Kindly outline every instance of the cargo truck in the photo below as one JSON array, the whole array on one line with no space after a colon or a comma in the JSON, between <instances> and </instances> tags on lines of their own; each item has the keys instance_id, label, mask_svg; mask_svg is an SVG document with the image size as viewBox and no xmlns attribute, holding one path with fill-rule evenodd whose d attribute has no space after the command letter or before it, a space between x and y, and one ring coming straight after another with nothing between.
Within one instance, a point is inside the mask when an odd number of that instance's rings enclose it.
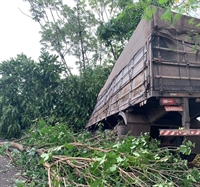
<instances>
[{"instance_id":1,"label":"cargo truck","mask_svg":"<svg viewBox=\"0 0 200 187\"><path fill-rule=\"evenodd\" d=\"M164 10L158 7L156 12L153 16L151 21L145 20L141 20L129 41L116 62L105 84L98 95L97 102L86 128L91 129L97 128L97 124L102 123L104 129L112 129L118 124L123 122L123 129L120 133L129 132L131 135L138 136L142 133L149 132L152 138L160 139L163 145L179 146L185 138L195 143L195 147L188 159L191 160L195 157L196 153L200 153L200 123L198 119L200 115L200 47L200 27L198 27L200 20L183 15L176 21L172 24L161 19Z\"/></svg>"}]
</instances>

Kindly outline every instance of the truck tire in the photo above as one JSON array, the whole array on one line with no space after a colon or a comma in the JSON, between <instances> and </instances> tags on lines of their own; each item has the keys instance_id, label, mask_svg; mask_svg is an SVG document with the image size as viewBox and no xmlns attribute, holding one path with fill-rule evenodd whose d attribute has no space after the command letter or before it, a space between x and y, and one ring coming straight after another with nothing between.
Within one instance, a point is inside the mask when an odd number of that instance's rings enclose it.
<instances>
[{"instance_id":1,"label":"truck tire","mask_svg":"<svg viewBox=\"0 0 200 187\"><path fill-rule=\"evenodd\" d=\"M197 154L195 153L190 153L192 154L188 155L181 154L181 158L188 161L188 162L192 162L195 158Z\"/></svg>"},{"instance_id":2,"label":"truck tire","mask_svg":"<svg viewBox=\"0 0 200 187\"><path fill-rule=\"evenodd\" d=\"M197 154L196 153L192 153L189 155L180 154L180 157L183 159L187 160L188 162L192 162L195 158ZM182 137L176 137L174 143L175 146L178 147L182 144L184 138Z\"/></svg>"}]
</instances>

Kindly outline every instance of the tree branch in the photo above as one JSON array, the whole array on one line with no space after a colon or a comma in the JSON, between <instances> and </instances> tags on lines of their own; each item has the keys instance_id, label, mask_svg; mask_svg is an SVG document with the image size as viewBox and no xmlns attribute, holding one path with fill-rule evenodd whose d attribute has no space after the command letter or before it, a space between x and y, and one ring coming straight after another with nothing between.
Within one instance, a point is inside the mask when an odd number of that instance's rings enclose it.
<instances>
[{"instance_id":1,"label":"tree branch","mask_svg":"<svg viewBox=\"0 0 200 187\"><path fill-rule=\"evenodd\" d=\"M28 17L32 19L34 19L34 18L25 13L18 7L18 8L22 14L23 14Z\"/></svg>"}]
</instances>

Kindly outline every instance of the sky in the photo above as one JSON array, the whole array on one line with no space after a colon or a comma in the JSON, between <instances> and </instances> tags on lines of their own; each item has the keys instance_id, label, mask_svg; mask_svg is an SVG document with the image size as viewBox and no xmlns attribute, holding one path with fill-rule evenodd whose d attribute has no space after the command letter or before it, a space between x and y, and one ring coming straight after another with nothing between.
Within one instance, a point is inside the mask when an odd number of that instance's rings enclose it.
<instances>
[{"instance_id":1,"label":"sky","mask_svg":"<svg viewBox=\"0 0 200 187\"><path fill-rule=\"evenodd\" d=\"M26 16L20 12L19 8L24 12L28 14L29 14L29 3L25 2L22 0L0 0L0 62L5 61L3 60L8 60L12 57L16 57L18 53L19 54L23 53L35 60L37 60L40 54L40 49L41 47L39 42L40 40L40 36L39 32L40 28L39 25L30 18Z\"/></svg>"}]
</instances>

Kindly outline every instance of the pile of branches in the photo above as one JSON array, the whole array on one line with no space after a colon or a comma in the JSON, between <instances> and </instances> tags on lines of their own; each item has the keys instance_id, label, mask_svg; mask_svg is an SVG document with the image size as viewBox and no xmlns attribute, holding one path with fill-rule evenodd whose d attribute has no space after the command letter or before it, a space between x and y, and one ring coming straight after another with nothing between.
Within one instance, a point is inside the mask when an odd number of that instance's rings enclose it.
<instances>
[{"instance_id":1,"label":"pile of branches","mask_svg":"<svg viewBox=\"0 0 200 187\"><path fill-rule=\"evenodd\" d=\"M44 126L43 128L31 130L31 132L26 139L21 140L17 143L24 146L20 151L13 151L9 154L15 163L22 166L26 174L27 180L22 182L26 186L31 186L35 185L40 186L59 187L63 186L68 187L80 186L85 187L104 187L121 186L126 187L133 186L146 187L151 186L155 187L160 186L170 187L189 186L195 187L200 185L200 174L199 170L195 168L189 169L187 165L187 161L180 158L180 149L159 148L159 141L150 138L148 134L142 135L136 138L131 136L121 138L117 137L115 131L97 132L95 135L87 132L84 132L75 134L65 127L67 125L61 124L54 126Z\"/></svg>"}]
</instances>

